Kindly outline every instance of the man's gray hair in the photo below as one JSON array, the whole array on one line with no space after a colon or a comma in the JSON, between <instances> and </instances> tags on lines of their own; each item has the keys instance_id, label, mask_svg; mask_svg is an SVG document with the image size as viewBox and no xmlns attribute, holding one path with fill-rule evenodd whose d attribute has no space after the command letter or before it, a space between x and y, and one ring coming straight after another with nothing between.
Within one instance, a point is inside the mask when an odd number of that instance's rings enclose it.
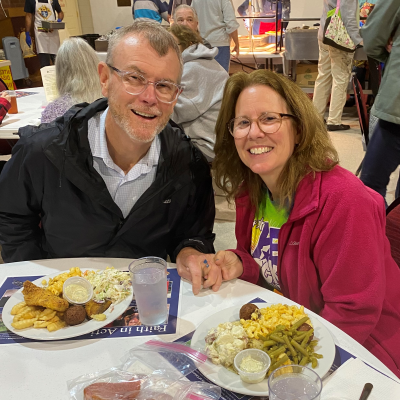
<instances>
[{"instance_id":1,"label":"man's gray hair","mask_svg":"<svg viewBox=\"0 0 400 400\"><path fill-rule=\"evenodd\" d=\"M68 93L76 103L86 102L90 103L102 97L100 81L98 75L97 68L99 61L95 51L86 41L80 38L71 38L64 41L58 51L55 64L56 70L56 84L60 97Z\"/></svg>"},{"instance_id":2,"label":"man's gray hair","mask_svg":"<svg viewBox=\"0 0 400 400\"><path fill-rule=\"evenodd\" d=\"M183 4L175 8L173 15L173 19L175 24L176 22L176 13L179 9L180 10L186 9L192 11L194 18L198 23L198 15L196 11L193 7L188 5Z\"/></svg>"},{"instance_id":3,"label":"man's gray hair","mask_svg":"<svg viewBox=\"0 0 400 400\"><path fill-rule=\"evenodd\" d=\"M106 61L106 63L112 65L113 63L113 54L118 44L127 36L139 36L147 40L152 48L155 50L160 57L165 56L171 48L176 54L180 64L178 83L180 83L183 69L183 61L179 47L174 38L161 24L155 22L141 21L137 21L130 25L117 30L111 36L109 40Z\"/></svg>"}]
</instances>

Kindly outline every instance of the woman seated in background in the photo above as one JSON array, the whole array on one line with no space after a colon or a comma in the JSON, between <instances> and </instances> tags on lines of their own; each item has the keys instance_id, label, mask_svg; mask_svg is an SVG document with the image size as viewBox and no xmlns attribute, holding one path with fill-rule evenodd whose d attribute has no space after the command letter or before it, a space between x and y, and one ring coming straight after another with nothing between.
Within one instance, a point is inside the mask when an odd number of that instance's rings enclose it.
<instances>
[{"instance_id":1,"label":"woman seated in background","mask_svg":"<svg viewBox=\"0 0 400 400\"><path fill-rule=\"evenodd\" d=\"M0 126L4 118L7 114L11 107L11 98L8 93L9 92L5 91L0 93ZM6 85L5 88L7 88Z\"/></svg>"},{"instance_id":2,"label":"woman seated in background","mask_svg":"<svg viewBox=\"0 0 400 400\"><path fill-rule=\"evenodd\" d=\"M213 271L208 272L204 286L213 286L223 280L239 278L279 291L286 297L312 310L344 331L364 346L400 377L400 270L391 256L389 243L385 233L385 206L382 196L366 187L351 173L338 165L338 155L330 140L323 122L310 100L295 83L271 71L259 70L250 74L238 73L231 77L226 84L222 105L216 126L216 139L214 164L216 183L236 205L236 227L237 249L217 252L214 259ZM220 276L214 274L219 267ZM210 276L217 277L210 282Z\"/></svg>"},{"instance_id":3,"label":"woman seated in background","mask_svg":"<svg viewBox=\"0 0 400 400\"><path fill-rule=\"evenodd\" d=\"M46 123L51 122L62 115L75 104L86 102L91 103L102 96L100 83L97 68L99 61L94 49L84 40L80 38L71 38L63 42L57 53L55 66L56 70L56 83L59 96L56 100L48 104L41 116L41 122Z\"/></svg>"},{"instance_id":4,"label":"woman seated in background","mask_svg":"<svg viewBox=\"0 0 400 400\"><path fill-rule=\"evenodd\" d=\"M217 48L209 49L202 44L202 40L199 34L185 26L175 24L171 26L170 31L175 38L179 46L182 53L183 63L183 72L181 83L185 89L179 97L174 109L171 119L176 123L182 125L186 133L204 154L210 163L214 157L214 151L215 135L214 130L220 108L224 87L229 75L214 58L218 52Z\"/></svg>"}]
</instances>

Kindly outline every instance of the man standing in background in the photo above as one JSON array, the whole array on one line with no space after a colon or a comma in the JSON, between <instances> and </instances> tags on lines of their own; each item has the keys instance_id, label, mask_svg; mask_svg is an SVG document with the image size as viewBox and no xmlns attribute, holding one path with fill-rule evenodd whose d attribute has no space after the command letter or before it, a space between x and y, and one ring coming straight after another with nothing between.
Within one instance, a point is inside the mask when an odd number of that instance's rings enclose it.
<instances>
[{"instance_id":1,"label":"man standing in background","mask_svg":"<svg viewBox=\"0 0 400 400\"><path fill-rule=\"evenodd\" d=\"M323 43L325 25L328 11L337 7L337 0L323 0L323 13L320 22L320 26L318 34L319 51L318 76L315 85L313 103L323 118L330 95L329 116L327 122L327 127L329 131L333 131L346 130L351 129L349 125L342 124L341 120L347 94L347 88L350 78L354 54L334 48ZM359 7L358 0L342 0L340 4L341 17L344 25L348 33L355 45L362 45L362 39L359 32Z\"/></svg>"},{"instance_id":2,"label":"man standing in background","mask_svg":"<svg viewBox=\"0 0 400 400\"><path fill-rule=\"evenodd\" d=\"M162 20L163 19L168 22L168 2L161 0L133 0L132 11L133 17L135 21L141 20L144 21L153 21L157 22L161 24Z\"/></svg>"},{"instance_id":3,"label":"man standing in background","mask_svg":"<svg viewBox=\"0 0 400 400\"><path fill-rule=\"evenodd\" d=\"M361 32L365 45L365 50L368 56L380 62L385 62L385 66L379 91L371 111L372 115L379 119L367 148L360 177L362 182L385 197L391 173L395 171L400 162L400 79L399 75L400 53L400 2L396 0L378 0L366 23Z\"/></svg>"},{"instance_id":4,"label":"man standing in background","mask_svg":"<svg viewBox=\"0 0 400 400\"><path fill-rule=\"evenodd\" d=\"M231 0L193 0L192 7L196 10L198 17L200 34L205 39L214 47L218 47L219 52L215 59L229 73L230 57L230 39L234 41L235 45L232 51L239 55L239 47L238 32L239 24L236 20L235 14Z\"/></svg>"},{"instance_id":5,"label":"man standing in background","mask_svg":"<svg viewBox=\"0 0 400 400\"><path fill-rule=\"evenodd\" d=\"M36 49L39 57L41 68L50 65L52 60L54 65L56 55L60 44L59 34L57 30L47 30L42 27L42 21L55 22L62 22L64 15L58 0L25 0L24 12L26 13L25 20L26 42L28 46L32 46L32 42L30 34L33 20L34 22L34 29L36 41Z\"/></svg>"},{"instance_id":6,"label":"man standing in background","mask_svg":"<svg viewBox=\"0 0 400 400\"><path fill-rule=\"evenodd\" d=\"M176 8L182 5L184 5L191 6L192 0L170 0L169 6L168 9L168 14L169 18L173 17L175 12Z\"/></svg>"}]
</instances>

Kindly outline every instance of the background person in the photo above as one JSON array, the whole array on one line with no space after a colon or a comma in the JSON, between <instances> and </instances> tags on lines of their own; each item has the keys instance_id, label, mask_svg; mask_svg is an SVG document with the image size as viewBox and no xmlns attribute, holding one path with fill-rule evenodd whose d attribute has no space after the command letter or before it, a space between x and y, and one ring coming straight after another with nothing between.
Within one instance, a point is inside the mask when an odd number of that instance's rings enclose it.
<instances>
[{"instance_id":1,"label":"background person","mask_svg":"<svg viewBox=\"0 0 400 400\"><path fill-rule=\"evenodd\" d=\"M81 104L73 107L54 123L23 127L19 132L21 138L13 148L13 155L0 176L0 241L4 262L52 258L75 257L115 257L138 258L151 255L166 259L167 255L182 268L195 269L214 256L213 240L215 236L212 232L215 215L214 197L209 165L199 151L181 130L167 124L181 90L179 84L182 72L181 54L173 36L160 25L152 22L137 22L117 31L109 40L106 63L100 62L98 69L104 98L89 105Z\"/></svg>"},{"instance_id":2,"label":"background person","mask_svg":"<svg viewBox=\"0 0 400 400\"><path fill-rule=\"evenodd\" d=\"M174 16L176 8L182 5L186 5L191 6L192 0L170 0L168 8L168 15L171 20L171 16L174 20ZM175 23L175 20L174 21Z\"/></svg>"},{"instance_id":3,"label":"background person","mask_svg":"<svg viewBox=\"0 0 400 400\"><path fill-rule=\"evenodd\" d=\"M372 116L379 118L371 137L363 163L361 177L362 182L379 193L384 197L386 196L386 189L389 182L391 173L395 171L400 162L400 79L399 75L400 49L400 5L398 1L390 0L378 0L373 11L368 18L365 26L361 31L365 45L365 50L368 56L384 63L385 67L378 93L371 111ZM399 184L395 195L398 196Z\"/></svg>"},{"instance_id":4,"label":"background person","mask_svg":"<svg viewBox=\"0 0 400 400\"><path fill-rule=\"evenodd\" d=\"M315 83L313 102L319 113L323 118L324 116L329 98L330 98L329 115L327 121L328 131L349 130L351 125L342 124L341 120L344 106L346 102L347 89L350 78L354 54L334 48L323 43L324 31L328 11L336 8L337 0L323 0L323 13L321 17L318 35L319 53L318 72L318 76ZM362 39L359 32L358 16L359 14L359 6L357 0L342 0L340 4L341 17L349 35L353 41L355 45L362 45Z\"/></svg>"},{"instance_id":5,"label":"background person","mask_svg":"<svg viewBox=\"0 0 400 400\"><path fill-rule=\"evenodd\" d=\"M198 17L195 9L188 5L179 5L175 10L173 16L174 24L182 25L186 26L194 31L200 35L198 27ZM209 42L202 37L203 45L209 48L213 48Z\"/></svg>"},{"instance_id":6,"label":"background person","mask_svg":"<svg viewBox=\"0 0 400 400\"><path fill-rule=\"evenodd\" d=\"M60 42L58 30L49 31L42 28L42 21L54 21L61 22L64 18L64 14L61 8L58 0L25 0L24 12L26 13L25 18L25 28L26 42L30 47L32 44L30 33L33 22L36 42L36 49L39 57L41 68L47 66L51 65L51 61L55 63L55 56L60 46Z\"/></svg>"},{"instance_id":7,"label":"background person","mask_svg":"<svg viewBox=\"0 0 400 400\"><path fill-rule=\"evenodd\" d=\"M80 38L71 38L63 42L57 54L56 63L56 81L59 98L47 105L41 116L41 122L46 123L51 122L62 115L75 104L82 103L90 103L102 97L100 81L97 72L98 58L93 48L84 40Z\"/></svg>"},{"instance_id":8,"label":"background person","mask_svg":"<svg viewBox=\"0 0 400 400\"><path fill-rule=\"evenodd\" d=\"M1 92L0 95L0 126L2 122L8 111L10 110L11 106L11 98L7 92Z\"/></svg>"},{"instance_id":9,"label":"background person","mask_svg":"<svg viewBox=\"0 0 400 400\"><path fill-rule=\"evenodd\" d=\"M159 0L133 0L132 11L133 17L135 21L153 21L157 22L161 24L163 18L167 22L169 21L168 14L168 5L167 1Z\"/></svg>"},{"instance_id":10,"label":"background person","mask_svg":"<svg viewBox=\"0 0 400 400\"><path fill-rule=\"evenodd\" d=\"M206 157L209 162L213 161L214 155L215 133L215 126L221 104L224 87L229 75L214 58L218 52L217 48L209 49L202 44L202 39L199 34L187 27L182 25L172 24L170 31L176 39L181 51L184 64L182 78L181 82L185 89L179 97L171 118L176 124L181 124L187 134L198 147Z\"/></svg>"},{"instance_id":11,"label":"background person","mask_svg":"<svg viewBox=\"0 0 400 400\"><path fill-rule=\"evenodd\" d=\"M192 6L196 11L198 16L200 35L204 38L214 47L218 47L219 52L215 58L226 71L229 72L230 58L230 42L232 39L235 45L232 51L239 55L239 48L238 31L239 25L237 21L231 0L193 0Z\"/></svg>"},{"instance_id":12,"label":"background person","mask_svg":"<svg viewBox=\"0 0 400 400\"><path fill-rule=\"evenodd\" d=\"M385 234L385 207L381 196L363 185L358 178L338 165L338 158L321 119L305 93L293 82L271 71L259 70L250 74L240 73L233 75L226 84L221 109L217 123L214 167L216 183L236 205L236 227L237 249L217 252L214 262L220 267L223 280L239 278L271 288L320 315L357 340L400 377L400 347L395 345L400 339L400 270L391 256L389 242Z\"/></svg>"}]
</instances>

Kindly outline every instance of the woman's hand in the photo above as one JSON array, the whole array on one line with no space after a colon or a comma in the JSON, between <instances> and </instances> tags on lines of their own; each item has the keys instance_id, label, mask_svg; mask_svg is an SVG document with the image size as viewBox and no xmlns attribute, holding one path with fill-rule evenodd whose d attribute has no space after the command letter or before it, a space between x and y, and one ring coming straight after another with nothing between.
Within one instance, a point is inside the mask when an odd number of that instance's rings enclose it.
<instances>
[{"instance_id":1,"label":"woman's hand","mask_svg":"<svg viewBox=\"0 0 400 400\"><path fill-rule=\"evenodd\" d=\"M242 275L243 271L243 265L241 260L236 254L231 251L219 251L214 258L214 263L221 268L223 282L237 278Z\"/></svg>"}]
</instances>

